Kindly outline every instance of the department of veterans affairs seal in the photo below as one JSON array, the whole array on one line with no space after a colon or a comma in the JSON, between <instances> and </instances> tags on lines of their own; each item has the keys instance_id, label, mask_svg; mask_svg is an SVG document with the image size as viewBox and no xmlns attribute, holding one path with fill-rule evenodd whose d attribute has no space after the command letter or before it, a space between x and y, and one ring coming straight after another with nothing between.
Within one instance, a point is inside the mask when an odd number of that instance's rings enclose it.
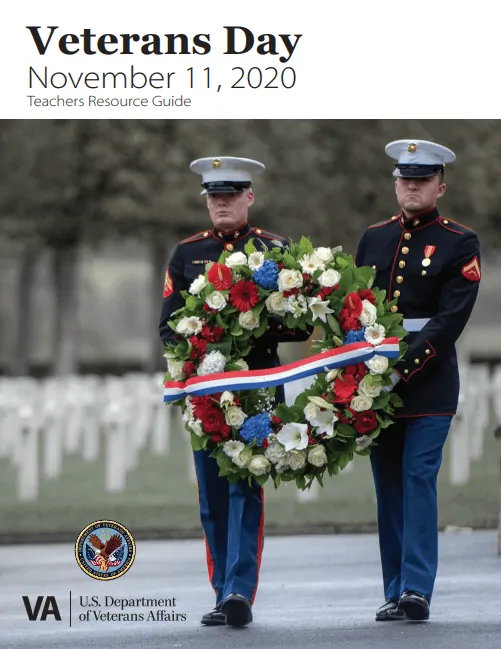
<instances>
[{"instance_id":1,"label":"department of veterans affairs seal","mask_svg":"<svg viewBox=\"0 0 501 649\"><path fill-rule=\"evenodd\" d=\"M128 530L122 525L114 521L102 520L90 524L79 535L75 545L75 554L78 565L88 576L100 580L110 580L118 578L128 571L134 561L136 551L134 539Z\"/></svg>"}]
</instances>

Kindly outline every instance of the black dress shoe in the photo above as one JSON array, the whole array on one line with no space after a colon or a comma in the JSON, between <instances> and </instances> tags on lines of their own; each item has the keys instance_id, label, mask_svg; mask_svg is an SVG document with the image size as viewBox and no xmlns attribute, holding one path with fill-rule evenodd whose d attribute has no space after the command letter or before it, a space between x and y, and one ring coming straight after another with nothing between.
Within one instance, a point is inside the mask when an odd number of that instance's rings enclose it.
<instances>
[{"instance_id":1,"label":"black dress shoe","mask_svg":"<svg viewBox=\"0 0 501 649\"><path fill-rule=\"evenodd\" d=\"M429 602L423 595L415 591L405 591L401 596L399 603L399 607L403 610L408 620L413 621L425 621L429 619Z\"/></svg>"},{"instance_id":2,"label":"black dress shoe","mask_svg":"<svg viewBox=\"0 0 501 649\"><path fill-rule=\"evenodd\" d=\"M211 626L222 625L226 625L226 620L225 616L221 611L221 605L218 605L213 609L202 617L201 622L204 625Z\"/></svg>"},{"instance_id":3,"label":"black dress shoe","mask_svg":"<svg viewBox=\"0 0 501 649\"><path fill-rule=\"evenodd\" d=\"M405 615L403 611L399 608L399 602L392 600L388 600L377 610L375 620L378 621L388 621L401 620L405 619Z\"/></svg>"},{"instance_id":4,"label":"black dress shoe","mask_svg":"<svg viewBox=\"0 0 501 649\"><path fill-rule=\"evenodd\" d=\"M250 602L244 597L242 595L233 593L228 596L223 602L221 608L221 612L226 616L226 623L228 626L241 627L250 623L253 619L252 610Z\"/></svg>"}]
</instances>

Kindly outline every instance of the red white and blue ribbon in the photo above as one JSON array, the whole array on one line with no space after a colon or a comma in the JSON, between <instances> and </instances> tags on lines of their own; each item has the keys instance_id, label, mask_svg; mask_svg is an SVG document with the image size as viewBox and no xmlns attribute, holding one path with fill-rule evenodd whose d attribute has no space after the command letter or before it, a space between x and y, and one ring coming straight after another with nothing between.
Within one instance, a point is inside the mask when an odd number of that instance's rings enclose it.
<instances>
[{"instance_id":1,"label":"red white and blue ribbon","mask_svg":"<svg viewBox=\"0 0 501 649\"><path fill-rule=\"evenodd\" d=\"M233 391L263 388L284 384L334 369L348 366L367 361L376 355L384 356L388 358L398 358L400 354L398 337L391 337L385 339L381 344L374 346L369 343L363 342L353 343L324 352L293 363L268 369L226 372L194 377L184 382L165 381L164 386L164 402L168 403L176 401L188 396L202 396L229 390Z\"/></svg>"}]
</instances>

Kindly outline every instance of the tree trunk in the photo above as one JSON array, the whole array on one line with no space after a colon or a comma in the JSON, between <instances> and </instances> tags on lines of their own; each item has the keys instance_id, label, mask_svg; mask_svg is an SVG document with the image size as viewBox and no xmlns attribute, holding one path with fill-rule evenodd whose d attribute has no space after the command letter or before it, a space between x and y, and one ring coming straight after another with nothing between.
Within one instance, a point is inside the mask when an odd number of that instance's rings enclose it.
<instances>
[{"instance_id":1,"label":"tree trunk","mask_svg":"<svg viewBox=\"0 0 501 649\"><path fill-rule=\"evenodd\" d=\"M165 364L162 345L160 340L158 328L160 320L166 267L167 263L167 247L163 238L152 240L150 244L150 256L153 276L149 286L149 324L147 333L150 341L150 350L149 357L145 365L145 371L150 373L165 370Z\"/></svg>"},{"instance_id":2,"label":"tree trunk","mask_svg":"<svg viewBox=\"0 0 501 649\"><path fill-rule=\"evenodd\" d=\"M10 366L10 373L15 376L23 376L29 374L30 368L30 360L33 338L39 336L40 332L34 331L31 325L33 321L33 288L35 281L36 267L39 260L39 248L34 246L27 246L21 257L19 280L16 288L17 292L17 324L14 343L14 354Z\"/></svg>"},{"instance_id":3,"label":"tree trunk","mask_svg":"<svg viewBox=\"0 0 501 649\"><path fill-rule=\"evenodd\" d=\"M77 245L71 245L66 247L53 249L53 275L56 299L56 310L54 320L55 333L54 338L53 367L53 375L67 375L76 373L78 369L79 333L78 308L78 256L79 250Z\"/></svg>"}]
</instances>

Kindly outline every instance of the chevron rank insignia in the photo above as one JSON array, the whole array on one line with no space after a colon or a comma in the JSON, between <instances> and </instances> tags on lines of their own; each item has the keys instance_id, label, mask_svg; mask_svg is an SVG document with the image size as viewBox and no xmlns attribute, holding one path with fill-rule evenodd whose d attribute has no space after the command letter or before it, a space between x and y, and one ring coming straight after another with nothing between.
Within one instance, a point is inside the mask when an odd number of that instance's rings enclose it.
<instances>
[{"instance_id":1,"label":"chevron rank insignia","mask_svg":"<svg viewBox=\"0 0 501 649\"><path fill-rule=\"evenodd\" d=\"M166 298L170 296L174 291L174 286L168 269L166 272L164 287L163 299L164 298Z\"/></svg>"},{"instance_id":2,"label":"chevron rank insignia","mask_svg":"<svg viewBox=\"0 0 501 649\"><path fill-rule=\"evenodd\" d=\"M467 279L471 281L480 281L481 277L481 270L477 255L475 257L461 268L461 274Z\"/></svg>"}]
</instances>

